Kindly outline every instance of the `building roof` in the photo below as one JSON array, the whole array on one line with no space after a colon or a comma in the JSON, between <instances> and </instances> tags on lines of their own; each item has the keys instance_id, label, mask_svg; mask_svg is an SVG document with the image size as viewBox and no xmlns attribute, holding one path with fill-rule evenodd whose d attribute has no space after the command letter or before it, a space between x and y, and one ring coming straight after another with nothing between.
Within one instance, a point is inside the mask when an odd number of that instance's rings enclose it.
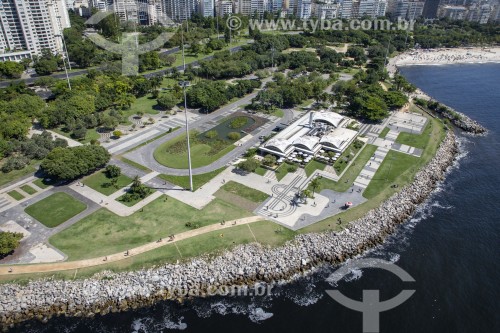
<instances>
[{"instance_id":1,"label":"building roof","mask_svg":"<svg viewBox=\"0 0 500 333\"><path fill-rule=\"evenodd\" d=\"M337 149L341 150L347 144L357 135L356 131L345 128L338 128L326 135L321 138L320 143L326 146L330 146Z\"/></svg>"},{"instance_id":2,"label":"building roof","mask_svg":"<svg viewBox=\"0 0 500 333\"><path fill-rule=\"evenodd\" d=\"M315 146L317 145L319 141L319 137L309 136L302 136L293 141L293 145L299 148L304 148L308 150L313 151Z\"/></svg>"},{"instance_id":3,"label":"building roof","mask_svg":"<svg viewBox=\"0 0 500 333\"><path fill-rule=\"evenodd\" d=\"M316 121L320 121L328 123L333 126L338 127L344 118L344 117L337 113L326 111L321 111L319 112L314 112L313 116L313 120Z\"/></svg>"}]
</instances>

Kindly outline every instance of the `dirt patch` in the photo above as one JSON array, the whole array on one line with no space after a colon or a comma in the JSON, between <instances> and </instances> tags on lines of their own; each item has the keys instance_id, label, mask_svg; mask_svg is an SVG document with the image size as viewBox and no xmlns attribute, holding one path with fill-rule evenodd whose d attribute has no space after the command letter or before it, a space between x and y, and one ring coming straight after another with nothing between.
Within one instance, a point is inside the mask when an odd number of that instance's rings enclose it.
<instances>
[{"instance_id":1,"label":"dirt patch","mask_svg":"<svg viewBox=\"0 0 500 333\"><path fill-rule=\"evenodd\" d=\"M213 195L216 197L220 199L240 207L251 212L252 212L260 205L259 203L255 203L247 199L242 197L226 191L222 189L220 189Z\"/></svg>"}]
</instances>

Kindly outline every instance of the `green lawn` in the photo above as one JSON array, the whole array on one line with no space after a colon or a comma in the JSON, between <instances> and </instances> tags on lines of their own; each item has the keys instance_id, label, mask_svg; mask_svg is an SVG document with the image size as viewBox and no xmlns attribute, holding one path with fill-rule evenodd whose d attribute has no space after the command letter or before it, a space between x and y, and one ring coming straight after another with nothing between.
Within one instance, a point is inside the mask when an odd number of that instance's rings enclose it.
<instances>
[{"instance_id":1,"label":"green lawn","mask_svg":"<svg viewBox=\"0 0 500 333\"><path fill-rule=\"evenodd\" d=\"M112 180L107 177L105 172L106 171L102 170L84 178L82 181L84 184L101 193L108 196L120 189L132 183L132 179L122 174L117 178L117 182L115 186L111 186L110 182Z\"/></svg>"},{"instance_id":2,"label":"green lawn","mask_svg":"<svg viewBox=\"0 0 500 333\"><path fill-rule=\"evenodd\" d=\"M313 159L306 165L304 169L308 177L316 170L324 170L326 166L326 164L324 163Z\"/></svg>"},{"instance_id":3,"label":"green lawn","mask_svg":"<svg viewBox=\"0 0 500 333\"><path fill-rule=\"evenodd\" d=\"M203 238L197 237L180 241L176 243L179 249L172 243L163 246L153 250L115 262L97 266L57 272L29 274L29 279L39 279L48 277L67 280L87 278L102 270L107 270L116 272L136 270L156 266L167 263L175 263L178 259L180 262L189 260L193 256L198 256L204 254L212 255L219 251L232 248L236 244L254 242L254 235L259 243L272 246L278 246L293 238L296 233L290 230L277 225L268 221L260 221L247 225L238 225L222 232L223 237L220 237L221 232L214 232L205 234ZM10 274L0 276L0 283L4 283L8 281L24 284L28 280L26 274ZM179 252L179 250L182 254L182 258Z\"/></svg>"},{"instance_id":4,"label":"green lawn","mask_svg":"<svg viewBox=\"0 0 500 333\"><path fill-rule=\"evenodd\" d=\"M381 138L385 138L386 136L390 130L390 128L386 127L380 132L380 133L378 137Z\"/></svg>"},{"instance_id":5,"label":"green lawn","mask_svg":"<svg viewBox=\"0 0 500 333\"><path fill-rule=\"evenodd\" d=\"M264 176L265 174L268 170L269 169L264 168L261 166L259 166L254 172L259 175Z\"/></svg>"},{"instance_id":6,"label":"green lawn","mask_svg":"<svg viewBox=\"0 0 500 333\"><path fill-rule=\"evenodd\" d=\"M216 223L225 220L231 220L251 215L244 210L218 199L214 200L200 211L170 197L162 196L144 207L143 212L139 211L127 217L120 217L103 208L85 218L50 238L50 243L68 255L70 260L82 259L119 252L162 238L166 238L171 234L176 234L192 229L187 227L186 223L196 224L200 227ZM193 240L197 245L202 246L200 242Z\"/></svg>"},{"instance_id":7,"label":"green lawn","mask_svg":"<svg viewBox=\"0 0 500 333\"><path fill-rule=\"evenodd\" d=\"M318 179L320 183L320 187L315 192L319 192L324 189L330 189L339 192L345 192L350 188L361 171L378 147L373 145L369 144L365 146L365 147L357 157L354 162L341 177L338 182L332 180L324 177ZM312 187L308 189L312 191Z\"/></svg>"},{"instance_id":8,"label":"green lawn","mask_svg":"<svg viewBox=\"0 0 500 333\"><path fill-rule=\"evenodd\" d=\"M432 130L432 122L426 124L426 126L422 134L414 134L403 132L399 134L395 142L418 148L422 149L426 147L429 141Z\"/></svg>"},{"instance_id":9,"label":"green lawn","mask_svg":"<svg viewBox=\"0 0 500 333\"><path fill-rule=\"evenodd\" d=\"M24 197L24 195L23 195L17 191L15 190L11 190L13 191L9 191L7 194L16 200L18 200L18 201L23 199Z\"/></svg>"},{"instance_id":10,"label":"green lawn","mask_svg":"<svg viewBox=\"0 0 500 333\"><path fill-rule=\"evenodd\" d=\"M266 200L270 196L265 193L255 189L251 188L239 183L233 181L229 181L220 188L231 193L242 197L256 203L260 203Z\"/></svg>"},{"instance_id":11,"label":"green lawn","mask_svg":"<svg viewBox=\"0 0 500 333\"><path fill-rule=\"evenodd\" d=\"M356 148L356 142L359 140L356 140L348 146L334 164L334 168L337 173L337 174L341 174L343 171L349 164L352 160L352 159L359 151L362 147Z\"/></svg>"},{"instance_id":12,"label":"green lawn","mask_svg":"<svg viewBox=\"0 0 500 333\"><path fill-rule=\"evenodd\" d=\"M385 188L395 183L396 179L407 170L418 164L419 158L406 154L390 150L387 155L365 190L363 196L370 199L379 193Z\"/></svg>"},{"instance_id":13,"label":"green lawn","mask_svg":"<svg viewBox=\"0 0 500 333\"><path fill-rule=\"evenodd\" d=\"M284 162L276 169L275 173L278 180L279 181L282 179L289 173L289 168L293 165L286 163L288 162Z\"/></svg>"},{"instance_id":14,"label":"green lawn","mask_svg":"<svg viewBox=\"0 0 500 333\"><path fill-rule=\"evenodd\" d=\"M278 109L276 110L270 114L276 117L281 118L284 116L284 111L280 109Z\"/></svg>"},{"instance_id":15,"label":"green lawn","mask_svg":"<svg viewBox=\"0 0 500 333\"><path fill-rule=\"evenodd\" d=\"M225 167L218 169L208 173L196 175L193 175L193 186L194 190L195 190L201 187L206 183L223 171ZM173 184L181 187L189 190L190 183L189 185L189 176L179 176L167 175L161 174L163 175L159 175L160 178Z\"/></svg>"},{"instance_id":16,"label":"green lawn","mask_svg":"<svg viewBox=\"0 0 500 333\"><path fill-rule=\"evenodd\" d=\"M58 192L29 206L25 210L25 212L46 226L52 228L57 226L83 211L88 207L83 203L75 199L71 196L63 192Z\"/></svg>"},{"instance_id":17,"label":"green lawn","mask_svg":"<svg viewBox=\"0 0 500 333\"><path fill-rule=\"evenodd\" d=\"M55 183L52 181L46 181L48 180L41 178L39 178L32 182L41 189L49 188L48 187L53 185Z\"/></svg>"},{"instance_id":18,"label":"green lawn","mask_svg":"<svg viewBox=\"0 0 500 333\"><path fill-rule=\"evenodd\" d=\"M33 173L37 171L37 165L41 162L37 160L32 160L26 167L20 170L14 170L8 173L3 173L5 172L0 171L0 186L7 184L16 180L22 177ZM0 167L2 163L0 161Z\"/></svg>"},{"instance_id":19,"label":"green lawn","mask_svg":"<svg viewBox=\"0 0 500 333\"><path fill-rule=\"evenodd\" d=\"M35 194L37 191L32 187L28 185L24 185L20 187L23 191L31 195Z\"/></svg>"},{"instance_id":20,"label":"green lawn","mask_svg":"<svg viewBox=\"0 0 500 333\"><path fill-rule=\"evenodd\" d=\"M168 149L172 146L186 139L184 135L179 136L162 144L155 150L153 155L157 162L165 166L178 169L187 169L188 167L187 144L185 151L174 153L169 153ZM214 162L228 153L236 147L232 143L228 142L226 147L214 154L210 153L212 148L209 144L193 141L191 143L191 160L192 168L196 168L208 165Z\"/></svg>"},{"instance_id":21,"label":"green lawn","mask_svg":"<svg viewBox=\"0 0 500 333\"><path fill-rule=\"evenodd\" d=\"M80 139L74 139L72 136L72 132L68 132L64 131L60 128L56 128L51 130L53 131L68 138L75 140L83 144L89 143L92 139L96 140L100 138L100 136L95 127L87 130L85 137L86 138Z\"/></svg>"},{"instance_id":22,"label":"green lawn","mask_svg":"<svg viewBox=\"0 0 500 333\"><path fill-rule=\"evenodd\" d=\"M121 155L117 155L116 158L125 163L135 168L149 173L152 171L148 168L142 165L124 157Z\"/></svg>"}]
</instances>

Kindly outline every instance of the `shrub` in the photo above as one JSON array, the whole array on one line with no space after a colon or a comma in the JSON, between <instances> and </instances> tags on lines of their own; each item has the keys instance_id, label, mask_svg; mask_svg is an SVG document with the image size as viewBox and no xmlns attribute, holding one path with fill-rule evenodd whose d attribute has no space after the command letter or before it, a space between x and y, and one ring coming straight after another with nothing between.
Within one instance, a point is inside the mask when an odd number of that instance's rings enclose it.
<instances>
[{"instance_id":1,"label":"shrub","mask_svg":"<svg viewBox=\"0 0 500 333\"><path fill-rule=\"evenodd\" d=\"M124 134L120 131L118 130L114 130L116 131L113 131L113 136L119 138Z\"/></svg>"},{"instance_id":2,"label":"shrub","mask_svg":"<svg viewBox=\"0 0 500 333\"><path fill-rule=\"evenodd\" d=\"M269 154L265 156L263 160L263 164L267 166L271 166L275 164L276 162L276 157L270 154Z\"/></svg>"},{"instance_id":3,"label":"shrub","mask_svg":"<svg viewBox=\"0 0 500 333\"><path fill-rule=\"evenodd\" d=\"M229 132L227 136L230 140L234 140L235 141L240 139L241 137L241 135L239 133L235 132Z\"/></svg>"},{"instance_id":4,"label":"shrub","mask_svg":"<svg viewBox=\"0 0 500 333\"><path fill-rule=\"evenodd\" d=\"M240 128L246 125L248 121L248 118L246 117L236 117L230 122L229 127L235 129Z\"/></svg>"},{"instance_id":5,"label":"shrub","mask_svg":"<svg viewBox=\"0 0 500 333\"><path fill-rule=\"evenodd\" d=\"M287 164L287 171L289 172L293 172L297 171L298 168L297 165L293 164Z\"/></svg>"},{"instance_id":6,"label":"shrub","mask_svg":"<svg viewBox=\"0 0 500 333\"><path fill-rule=\"evenodd\" d=\"M87 128L85 127L80 127L76 129L75 129L72 134L73 138L78 139L84 139L87 133Z\"/></svg>"},{"instance_id":7,"label":"shrub","mask_svg":"<svg viewBox=\"0 0 500 333\"><path fill-rule=\"evenodd\" d=\"M205 137L209 139L213 139L217 137L218 136L218 132L215 130L211 130L205 133Z\"/></svg>"},{"instance_id":8,"label":"shrub","mask_svg":"<svg viewBox=\"0 0 500 333\"><path fill-rule=\"evenodd\" d=\"M358 140L357 139L354 143L354 148L359 149L363 146L363 142L362 142Z\"/></svg>"},{"instance_id":9,"label":"shrub","mask_svg":"<svg viewBox=\"0 0 500 333\"><path fill-rule=\"evenodd\" d=\"M121 168L117 166L113 165L107 165L105 169L106 176L109 178L116 178L120 176L121 174Z\"/></svg>"},{"instance_id":10,"label":"shrub","mask_svg":"<svg viewBox=\"0 0 500 333\"><path fill-rule=\"evenodd\" d=\"M3 256L8 254L17 248L19 245L20 240L23 238L23 234L21 233L5 232L0 232L0 256Z\"/></svg>"},{"instance_id":11,"label":"shrub","mask_svg":"<svg viewBox=\"0 0 500 333\"><path fill-rule=\"evenodd\" d=\"M255 159L251 158L248 159L239 163L237 166L238 169L241 169L248 172L252 172L256 170L258 168L259 164Z\"/></svg>"}]
</instances>

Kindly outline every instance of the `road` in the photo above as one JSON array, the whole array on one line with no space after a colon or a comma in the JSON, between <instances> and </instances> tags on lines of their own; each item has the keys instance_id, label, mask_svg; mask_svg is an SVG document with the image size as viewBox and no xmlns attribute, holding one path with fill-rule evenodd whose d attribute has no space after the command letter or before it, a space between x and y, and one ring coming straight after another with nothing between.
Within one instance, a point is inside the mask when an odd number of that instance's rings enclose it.
<instances>
[{"instance_id":1,"label":"road","mask_svg":"<svg viewBox=\"0 0 500 333\"><path fill-rule=\"evenodd\" d=\"M41 77L52 77L56 79L66 79L66 73L58 73L48 76L39 76L22 79L14 80L0 81L0 88L5 88L14 83L24 82L28 85L32 84ZM156 75L161 74L165 74L171 71L173 69L169 68L167 69L163 69L148 73L143 75L144 77L149 78ZM73 71L67 74L69 78L73 78L77 76L84 75L89 70L85 69L81 69L83 70ZM162 54L170 54L179 51L179 48L173 48L173 49L162 52ZM242 46L237 46L229 49L234 52L241 50ZM183 65L177 66L178 71L183 71ZM207 56L201 60L211 59L214 56ZM188 64L197 65L199 61L195 61Z\"/></svg>"}]
</instances>

